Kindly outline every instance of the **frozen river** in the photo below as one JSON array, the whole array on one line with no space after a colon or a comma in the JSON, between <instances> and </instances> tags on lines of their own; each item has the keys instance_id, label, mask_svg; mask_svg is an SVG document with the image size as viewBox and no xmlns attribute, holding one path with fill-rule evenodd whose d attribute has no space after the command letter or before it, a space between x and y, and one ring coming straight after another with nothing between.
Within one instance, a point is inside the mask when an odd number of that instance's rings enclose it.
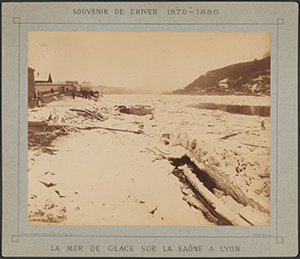
<instances>
[{"instance_id":1,"label":"frozen river","mask_svg":"<svg viewBox=\"0 0 300 259\"><path fill-rule=\"evenodd\" d=\"M30 224L43 224L56 223L70 225L216 225L207 216L193 206L188 192L173 172L174 167L163 154L178 156L176 149L180 147L201 170L209 172L212 167L216 169L213 181L213 196L216 202L237 210L236 214L240 213L254 225L268 225L270 200L270 118L256 115L252 116L230 113L220 110L198 109L188 107L193 104L206 103L233 105L270 106L270 97L238 96L200 96L156 95L104 95L98 102L81 98L63 97L60 101L55 101L42 108L28 110L28 121L46 121L52 125L60 125L70 130L66 136L58 136L49 147L31 146L28 157L28 182L29 218ZM126 106L149 105L154 108L154 116L140 116L119 113L118 107L122 105ZM76 114L73 109L95 111L105 119L101 121ZM144 134L132 134L141 129ZM264 121L265 129L261 129L261 121ZM46 136L54 133L39 133ZM122 132L111 129L124 130Z\"/></svg>"}]
</instances>

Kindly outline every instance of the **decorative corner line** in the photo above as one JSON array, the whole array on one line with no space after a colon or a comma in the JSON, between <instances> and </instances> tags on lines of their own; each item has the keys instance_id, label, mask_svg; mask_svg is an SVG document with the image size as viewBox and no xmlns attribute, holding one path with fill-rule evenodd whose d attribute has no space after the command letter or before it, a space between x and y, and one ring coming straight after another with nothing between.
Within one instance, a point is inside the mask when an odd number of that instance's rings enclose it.
<instances>
[{"instance_id":1,"label":"decorative corner line","mask_svg":"<svg viewBox=\"0 0 300 259\"><path fill-rule=\"evenodd\" d=\"M276 243L281 244L284 242L284 238L281 236L277 236L276 239Z\"/></svg>"},{"instance_id":2,"label":"decorative corner line","mask_svg":"<svg viewBox=\"0 0 300 259\"><path fill-rule=\"evenodd\" d=\"M20 17L13 17L13 23L16 24L20 24Z\"/></svg>"},{"instance_id":3,"label":"decorative corner line","mask_svg":"<svg viewBox=\"0 0 300 259\"><path fill-rule=\"evenodd\" d=\"M11 241L14 242L19 242L19 236L17 235L12 235Z\"/></svg>"},{"instance_id":4,"label":"decorative corner line","mask_svg":"<svg viewBox=\"0 0 300 259\"><path fill-rule=\"evenodd\" d=\"M278 26L279 25L283 25L284 23L284 19L282 18L278 18L277 21Z\"/></svg>"}]
</instances>

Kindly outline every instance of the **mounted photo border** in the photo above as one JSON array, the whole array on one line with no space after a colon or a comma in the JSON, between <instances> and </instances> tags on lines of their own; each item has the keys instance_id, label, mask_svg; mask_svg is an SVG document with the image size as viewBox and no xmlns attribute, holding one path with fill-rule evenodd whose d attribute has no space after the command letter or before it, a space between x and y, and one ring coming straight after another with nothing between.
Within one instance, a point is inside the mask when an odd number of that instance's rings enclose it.
<instances>
[{"instance_id":1,"label":"mounted photo border","mask_svg":"<svg viewBox=\"0 0 300 259\"><path fill-rule=\"evenodd\" d=\"M114 2L60 3L2 3L2 162L3 195L2 240L2 256L104 256L126 257L130 256L173 257L225 257L296 256L298 252L298 169L297 160L298 120L297 108L298 82L298 5L294 3L256 3L178 2L155 3L137 2L131 3ZM28 32L35 31L121 31L200 32L271 32L271 225L265 227L183 226L29 226L27 219L27 184L28 180L27 149L27 102ZM76 10L89 9L109 10L100 14L79 14ZM156 14L137 15L130 10L147 9L157 10ZM201 10L217 10L214 15L202 15ZM188 10L185 15L171 10ZM149 252L145 251L144 246L154 247ZM178 247L186 247L185 252Z\"/></svg>"}]
</instances>

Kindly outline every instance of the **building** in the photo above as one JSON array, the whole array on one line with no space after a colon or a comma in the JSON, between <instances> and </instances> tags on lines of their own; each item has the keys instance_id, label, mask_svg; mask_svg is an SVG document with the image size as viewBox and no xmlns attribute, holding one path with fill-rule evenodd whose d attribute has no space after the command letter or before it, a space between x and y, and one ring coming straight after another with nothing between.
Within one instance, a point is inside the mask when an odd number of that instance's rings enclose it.
<instances>
[{"instance_id":1,"label":"building","mask_svg":"<svg viewBox=\"0 0 300 259\"><path fill-rule=\"evenodd\" d=\"M220 87L223 91L224 90L228 89L228 84L229 78L226 78L218 82L219 89Z\"/></svg>"},{"instance_id":2,"label":"building","mask_svg":"<svg viewBox=\"0 0 300 259\"><path fill-rule=\"evenodd\" d=\"M35 80L35 87L37 94L37 95L41 95L49 93L53 93L57 92L62 93L72 91L80 91L80 86L78 82L79 81L66 81L54 83L52 83L52 78L50 72L47 80Z\"/></svg>"},{"instance_id":3,"label":"building","mask_svg":"<svg viewBox=\"0 0 300 259\"><path fill-rule=\"evenodd\" d=\"M88 81L83 81L81 84L81 89L91 90L92 88L92 83Z\"/></svg>"},{"instance_id":4,"label":"building","mask_svg":"<svg viewBox=\"0 0 300 259\"><path fill-rule=\"evenodd\" d=\"M51 84L53 83L51 75L51 73L43 72L36 72L34 76L35 76L35 83L40 84Z\"/></svg>"},{"instance_id":5,"label":"building","mask_svg":"<svg viewBox=\"0 0 300 259\"><path fill-rule=\"evenodd\" d=\"M51 73L41 72L35 72L34 76L35 80L35 86L36 94L39 95L43 93L47 93L57 91L59 90L59 86L54 85L52 84L53 82L52 78Z\"/></svg>"},{"instance_id":6,"label":"building","mask_svg":"<svg viewBox=\"0 0 300 259\"><path fill-rule=\"evenodd\" d=\"M32 108L40 104L36 103L39 101L43 102L45 97L57 94L65 93L70 92L66 95L70 95L74 91L80 92L81 87L77 81L66 81L54 83L52 79L51 73L44 73L36 72L35 69L28 67L28 107Z\"/></svg>"},{"instance_id":7,"label":"building","mask_svg":"<svg viewBox=\"0 0 300 259\"><path fill-rule=\"evenodd\" d=\"M66 81L66 87L70 86L69 87L68 89L70 90L77 91L79 92L80 90L80 86L78 82L79 81Z\"/></svg>"},{"instance_id":8,"label":"building","mask_svg":"<svg viewBox=\"0 0 300 259\"><path fill-rule=\"evenodd\" d=\"M36 97L35 88L34 71L36 71L32 68L28 67L28 108L33 108L35 107Z\"/></svg>"}]
</instances>

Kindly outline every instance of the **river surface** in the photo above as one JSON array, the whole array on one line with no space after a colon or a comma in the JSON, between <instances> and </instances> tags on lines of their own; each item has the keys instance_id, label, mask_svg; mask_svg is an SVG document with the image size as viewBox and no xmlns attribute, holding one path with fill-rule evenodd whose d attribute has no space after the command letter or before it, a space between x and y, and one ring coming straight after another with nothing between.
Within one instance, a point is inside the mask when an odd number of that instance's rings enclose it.
<instances>
[{"instance_id":1,"label":"river surface","mask_svg":"<svg viewBox=\"0 0 300 259\"><path fill-rule=\"evenodd\" d=\"M117 104L130 105L142 104L143 105L152 105L156 107L161 104L169 104L170 111L179 107L192 107L201 109L225 111L226 112L235 114L252 115L266 117L270 117L270 105L271 101L270 96L247 96L227 95L223 96L213 95L148 95L106 95L101 99L105 102L107 100L113 101Z\"/></svg>"},{"instance_id":2,"label":"river surface","mask_svg":"<svg viewBox=\"0 0 300 259\"><path fill-rule=\"evenodd\" d=\"M198 103L200 104L190 105L190 107L191 107L203 109L220 110L231 113L249 115L257 115L265 117L270 117L270 106L261 106L241 105L229 105L225 104L205 103Z\"/></svg>"},{"instance_id":3,"label":"river surface","mask_svg":"<svg viewBox=\"0 0 300 259\"><path fill-rule=\"evenodd\" d=\"M229 106L233 105L242 106L253 106L257 107L262 106L267 108L265 109L270 109L271 100L270 96L260 96L226 95L222 96L214 95L152 95L148 94L124 95L108 95L110 94L104 96L99 100L104 102L109 101L113 101L117 104L131 105L134 104L151 105L155 105L161 103L165 103L172 104L175 106L179 106L183 107L192 106L198 108L203 108L197 104L206 104L225 105ZM211 109L210 107L206 109Z\"/></svg>"}]
</instances>

